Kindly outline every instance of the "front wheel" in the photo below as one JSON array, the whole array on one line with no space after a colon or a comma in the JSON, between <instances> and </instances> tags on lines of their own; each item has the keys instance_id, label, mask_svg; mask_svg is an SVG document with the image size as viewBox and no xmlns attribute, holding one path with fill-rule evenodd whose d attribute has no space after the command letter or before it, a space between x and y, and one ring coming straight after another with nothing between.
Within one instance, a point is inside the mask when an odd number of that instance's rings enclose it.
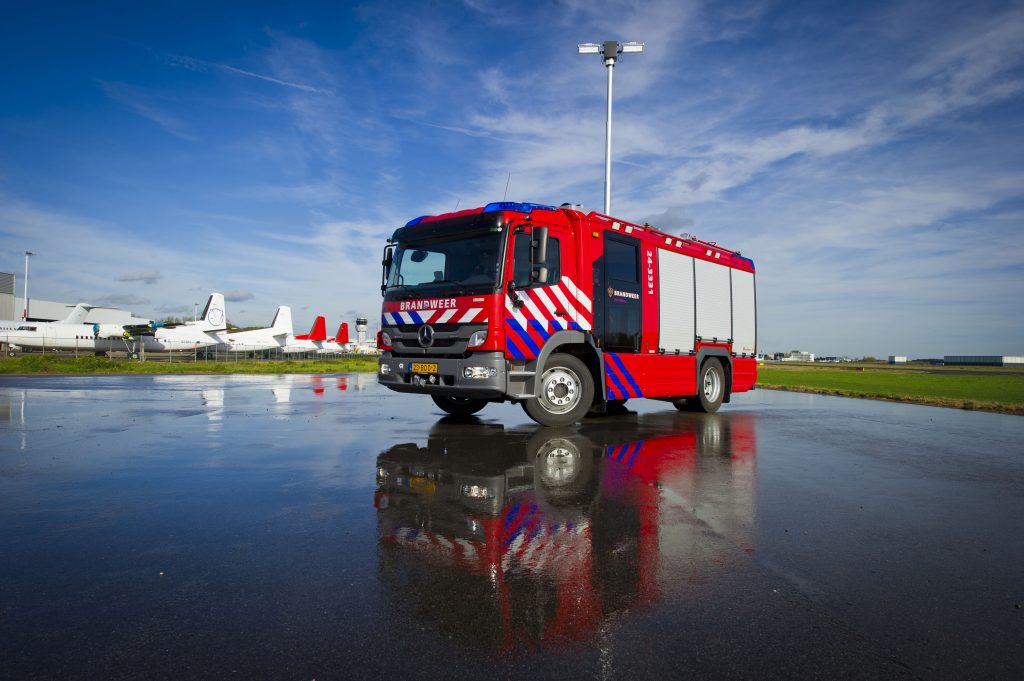
<instances>
[{"instance_id":1,"label":"front wheel","mask_svg":"<svg viewBox=\"0 0 1024 681\"><path fill-rule=\"evenodd\" d=\"M725 393L725 376L720 359L710 358L703 363L698 378L697 385L698 395L673 402L679 411L696 411L708 413L717 412L722 403Z\"/></svg>"},{"instance_id":2,"label":"front wheel","mask_svg":"<svg viewBox=\"0 0 1024 681\"><path fill-rule=\"evenodd\" d=\"M552 356L540 377L537 396L524 402L523 407L529 417L542 425L549 426L561 426L570 425L582 419L592 404L594 393L593 379L587 366L578 358L569 354L559 353Z\"/></svg>"},{"instance_id":3,"label":"front wheel","mask_svg":"<svg viewBox=\"0 0 1024 681\"><path fill-rule=\"evenodd\" d=\"M487 405L488 401L483 399L466 398L458 397L432 395L431 398L437 406L447 413L454 416L470 416L480 411Z\"/></svg>"}]
</instances>

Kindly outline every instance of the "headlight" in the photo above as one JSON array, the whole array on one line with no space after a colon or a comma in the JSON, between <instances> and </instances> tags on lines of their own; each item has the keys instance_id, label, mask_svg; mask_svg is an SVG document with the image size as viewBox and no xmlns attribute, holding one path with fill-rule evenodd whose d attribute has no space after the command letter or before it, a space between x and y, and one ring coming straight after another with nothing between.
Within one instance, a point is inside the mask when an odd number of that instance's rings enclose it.
<instances>
[{"instance_id":1,"label":"headlight","mask_svg":"<svg viewBox=\"0 0 1024 681\"><path fill-rule=\"evenodd\" d=\"M461 492L463 496L474 499L492 499L495 495L494 491L481 485L471 485L467 484L462 486Z\"/></svg>"},{"instance_id":2,"label":"headlight","mask_svg":"<svg viewBox=\"0 0 1024 681\"><path fill-rule=\"evenodd\" d=\"M468 366L463 369L464 378L469 379L480 379L495 378L497 375L497 370L495 367L475 366Z\"/></svg>"},{"instance_id":3,"label":"headlight","mask_svg":"<svg viewBox=\"0 0 1024 681\"><path fill-rule=\"evenodd\" d=\"M388 333L382 332L381 336L381 340L384 345L388 346L392 346L392 340Z\"/></svg>"},{"instance_id":4,"label":"headlight","mask_svg":"<svg viewBox=\"0 0 1024 681\"><path fill-rule=\"evenodd\" d=\"M487 330L481 330L473 333L470 337L468 343L468 347L476 347L482 345L486 342L487 338Z\"/></svg>"}]
</instances>

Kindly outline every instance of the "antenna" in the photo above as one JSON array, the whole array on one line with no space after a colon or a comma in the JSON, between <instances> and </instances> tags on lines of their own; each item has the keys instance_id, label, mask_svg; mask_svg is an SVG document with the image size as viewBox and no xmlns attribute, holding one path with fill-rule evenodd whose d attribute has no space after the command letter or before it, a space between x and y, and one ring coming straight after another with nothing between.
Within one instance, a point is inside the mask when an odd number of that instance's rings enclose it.
<instances>
[{"instance_id":1,"label":"antenna","mask_svg":"<svg viewBox=\"0 0 1024 681\"><path fill-rule=\"evenodd\" d=\"M508 174L505 190L502 201L504 202L505 201L507 197L507 193L511 175L511 173L509 170Z\"/></svg>"},{"instance_id":2,"label":"antenna","mask_svg":"<svg viewBox=\"0 0 1024 681\"><path fill-rule=\"evenodd\" d=\"M458 208L461 202L461 199L458 199L455 208L453 212L457 212L458 210Z\"/></svg>"}]
</instances>

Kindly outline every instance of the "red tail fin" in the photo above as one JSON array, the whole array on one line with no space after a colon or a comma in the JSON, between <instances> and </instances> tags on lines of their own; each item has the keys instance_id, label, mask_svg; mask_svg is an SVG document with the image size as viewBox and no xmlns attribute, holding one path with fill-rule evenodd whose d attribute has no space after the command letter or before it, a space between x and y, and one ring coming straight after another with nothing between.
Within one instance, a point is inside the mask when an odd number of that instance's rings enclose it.
<instances>
[{"instance_id":1,"label":"red tail fin","mask_svg":"<svg viewBox=\"0 0 1024 681\"><path fill-rule=\"evenodd\" d=\"M342 322L339 327L335 340L338 344L344 344L349 342L349 338L348 325L346 322Z\"/></svg>"},{"instance_id":2,"label":"red tail fin","mask_svg":"<svg viewBox=\"0 0 1024 681\"><path fill-rule=\"evenodd\" d=\"M321 341L326 340L326 324L324 316L317 316L311 329L309 334L295 336L296 339L303 340Z\"/></svg>"}]
</instances>

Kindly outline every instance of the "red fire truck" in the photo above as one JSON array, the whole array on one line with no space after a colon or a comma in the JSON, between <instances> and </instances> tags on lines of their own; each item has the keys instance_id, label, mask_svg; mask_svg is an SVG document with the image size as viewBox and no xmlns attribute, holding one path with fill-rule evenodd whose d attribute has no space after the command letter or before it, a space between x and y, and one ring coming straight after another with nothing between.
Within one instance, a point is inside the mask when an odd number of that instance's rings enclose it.
<instances>
[{"instance_id":1,"label":"red fire truck","mask_svg":"<svg viewBox=\"0 0 1024 681\"><path fill-rule=\"evenodd\" d=\"M452 213L416 218L395 231L384 251L382 284L383 302L378 382L395 391L428 394L441 409L455 415L473 414L490 402L511 401L522 404L529 417L544 425L569 425L591 410L599 411L641 397L669 401L679 409L713 412L735 392L750 391L756 380L756 315L754 263L738 253L690 236L674 236L652 228L567 205L557 207L524 203L501 202Z\"/></svg>"}]
</instances>

